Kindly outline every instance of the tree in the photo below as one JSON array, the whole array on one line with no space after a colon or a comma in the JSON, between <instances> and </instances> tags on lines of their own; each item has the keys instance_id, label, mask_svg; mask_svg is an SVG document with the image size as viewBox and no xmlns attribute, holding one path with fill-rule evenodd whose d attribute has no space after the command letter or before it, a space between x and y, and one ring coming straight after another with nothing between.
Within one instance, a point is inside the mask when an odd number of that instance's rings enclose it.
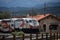
<instances>
[{"instance_id":1,"label":"tree","mask_svg":"<svg viewBox=\"0 0 60 40\"><path fill-rule=\"evenodd\" d=\"M9 11L2 11L0 14L0 19L6 19L11 18L11 12Z\"/></svg>"},{"instance_id":2,"label":"tree","mask_svg":"<svg viewBox=\"0 0 60 40\"><path fill-rule=\"evenodd\" d=\"M3 16L0 12L0 19L4 18L3 17Z\"/></svg>"}]
</instances>

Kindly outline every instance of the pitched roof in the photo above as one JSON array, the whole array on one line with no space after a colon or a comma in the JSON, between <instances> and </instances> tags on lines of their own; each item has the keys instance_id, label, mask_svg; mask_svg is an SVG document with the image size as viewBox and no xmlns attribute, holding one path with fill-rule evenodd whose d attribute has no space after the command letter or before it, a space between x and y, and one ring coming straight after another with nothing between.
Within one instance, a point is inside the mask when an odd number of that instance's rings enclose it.
<instances>
[{"instance_id":1,"label":"pitched roof","mask_svg":"<svg viewBox=\"0 0 60 40\"><path fill-rule=\"evenodd\" d=\"M47 16L52 15L50 14L45 14L43 15L42 13L41 15L31 16L29 17L34 18L36 18L36 20L40 20L46 17Z\"/></svg>"},{"instance_id":2,"label":"pitched roof","mask_svg":"<svg viewBox=\"0 0 60 40\"><path fill-rule=\"evenodd\" d=\"M60 20L60 19L55 16L56 15L48 14L40 14L42 15L30 16L31 18L35 18L36 20L40 20L45 18L51 15L52 16L54 16L56 18Z\"/></svg>"}]
</instances>

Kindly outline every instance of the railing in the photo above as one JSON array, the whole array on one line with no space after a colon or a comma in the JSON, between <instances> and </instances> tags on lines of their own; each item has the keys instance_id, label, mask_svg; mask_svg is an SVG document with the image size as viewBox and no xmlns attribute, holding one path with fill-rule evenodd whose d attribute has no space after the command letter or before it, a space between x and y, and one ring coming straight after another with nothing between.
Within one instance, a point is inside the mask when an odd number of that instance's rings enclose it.
<instances>
[{"instance_id":1,"label":"railing","mask_svg":"<svg viewBox=\"0 0 60 40\"><path fill-rule=\"evenodd\" d=\"M59 40L59 35L60 37L59 33L42 33L40 34L36 33L34 38L33 36L32 38L33 34L30 34L29 36L29 40ZM24 39L26 38L24 34L22 34L22 38L21 36L22 40L26 40ZM16 35L13 35L13 36L12 40L16 40ZM5 40L6 39L4 35L1 36L3 36L1 40Z\"/></svg>"}]
</instances>

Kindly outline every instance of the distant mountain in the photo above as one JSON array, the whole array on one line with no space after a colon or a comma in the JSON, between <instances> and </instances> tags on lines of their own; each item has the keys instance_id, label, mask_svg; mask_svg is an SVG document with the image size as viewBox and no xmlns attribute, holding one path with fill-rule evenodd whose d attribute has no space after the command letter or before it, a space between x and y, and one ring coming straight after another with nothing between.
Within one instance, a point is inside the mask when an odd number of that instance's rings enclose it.
<instances>
[{"instance_id":1,"label":"distant mountain","mask_svg":"<svg viewBox=\"0 0 60 40\"><path fill-rule=\"evenodd\" d=\"M5 7L0 7L0 12L3 11L8 11L12 12L12 15L15 16L21 16L19 15L23 16L26 15L31 8L23 7L13 7L9 8Z\"/></svg>"},{"instance_id":2,"label":"distant mountain","mask_svg":"<svg viewBox=\"0 0 60 40\"><path fill-rule=\"evenodd\" d=\"M40 13L51 13L56 15L60 15L60 6L55 6L57 7L47 7L44 12L44 8L40 9L34 9L35 12Z\"/></svg>"},{"instance_id":3,"label":"distant mountain","mask_svg":"<svg viewBox=\"0 0 60 40\"><path fill-rule=\"evenodd\" d=\"M53 13L54 14L60 16L60 3L49 3L46 5L46 9L45 12L44 11L44 6L43 5L39 5L39 4L35 6L31 8L23 7L13 7L9 8L5 7L0 7L0 12L3 11L7 11L7 10L12 12L12 15L15 16L26 16L28 14L26 13L31 13L32 15L32 10L34 15L41 13ZM33 10L31 9L33 8Z\"/></svg>"},{"instance_id":4,"label":"distant mountain","mask_svg":"<svg viewBox=\"0 0 60 40\"><path fill-rule=\"evenodd\" d=\"M7 11L9 9L6 7L0 7L0 11Z\"/></svg>"},{"instance_id":5,"label":"distant mountain","mask_svg":"<svg viewBox=\"0 0 60 40\"><path fill-rule=\"evenodd\" d=\"M45 10L44 12L44 4L41 5L39 4L34 7L35 12L40 13L50 13L54 14L58 16L60 16L60 2L56 2L58 3L46 3Z\"/></svg>"}]
</instances>

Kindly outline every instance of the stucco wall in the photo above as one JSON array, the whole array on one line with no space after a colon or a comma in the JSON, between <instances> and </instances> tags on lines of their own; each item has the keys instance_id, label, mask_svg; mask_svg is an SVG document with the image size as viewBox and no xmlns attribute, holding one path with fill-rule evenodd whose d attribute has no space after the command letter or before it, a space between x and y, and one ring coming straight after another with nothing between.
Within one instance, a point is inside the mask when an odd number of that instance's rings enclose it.
<instances>
[{"instance_id":1,"label":"stucco wall","mask_svg":"<svg viewBox=\"0 0 60 40\"><path fill-rule=\"evenodd\" d=\"M43 28L43 24L46 24L46 32L50 32L49 27L50 24L53 23L58 23L58 25L57 30L52 30L52 32L60 32L60 20L59 22L56 18L52 17L54 18L49 17L47 18L46 18L40 21L40 30L41 28L44 32Z\"/></svg>"}]
</instances>

